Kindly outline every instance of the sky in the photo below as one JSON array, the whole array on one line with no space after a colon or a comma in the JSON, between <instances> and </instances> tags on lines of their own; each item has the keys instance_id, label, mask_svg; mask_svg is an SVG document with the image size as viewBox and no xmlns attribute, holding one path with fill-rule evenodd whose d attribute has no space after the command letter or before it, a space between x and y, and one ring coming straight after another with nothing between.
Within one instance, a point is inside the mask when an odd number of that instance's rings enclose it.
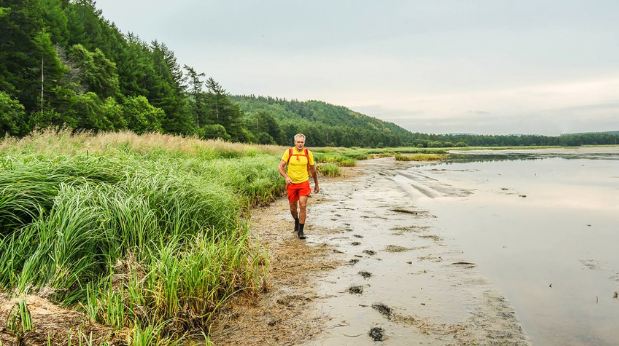
<instances>
[{"instance_id":1,"label":"sky","mask_svg":"<svg viewBox=\"0 0 619 346\"><path fill-rule=\"evenodd\" d=\"M302 100L316 99L340 105L380 119L393 122L411 131L433 133L522 134L558 135L562 133L619 130L619 1L527 0L430 1L362 0L239 0L231 1L191 0L99 0L96 7L124 33L131 32L146 41L160 40L174 51L180 64L187 64L220 82L230 94L251 94Z\"/></svg>"}]
</instances>

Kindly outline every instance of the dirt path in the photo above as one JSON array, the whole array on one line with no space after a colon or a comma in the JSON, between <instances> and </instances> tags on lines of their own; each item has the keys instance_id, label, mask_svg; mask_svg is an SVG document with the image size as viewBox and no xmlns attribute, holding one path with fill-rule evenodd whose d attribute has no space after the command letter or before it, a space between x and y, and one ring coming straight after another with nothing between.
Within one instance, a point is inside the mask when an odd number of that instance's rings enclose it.
<instances>
[{"instance_id":1,"label":"dirt path","mask_svg":"<svg viewBox=\"0 0 619 346\"><path fill-rule=\"evenodd\" d=\"M433 344L529 344L509 303L476 271L474 263L470 263L462 252L446 244L432 226L433 215L416 208L407 188L398 181L398 170L414 164L395 162L391 159L378 159L363 162L349 171L346 179L327 180L322 183L322 192L311 199L307 232L309 236L307 242L298 241L291 232L286 200L282 199L270 206L256 211L252 218L252 230L270 250L272 270L268 292L258 297L240 297L224 312L211 331L216 345L239 344L286 344L357 345L374 344L378 340L391 345L428 343Z\"/></svg>"}]
</instances>

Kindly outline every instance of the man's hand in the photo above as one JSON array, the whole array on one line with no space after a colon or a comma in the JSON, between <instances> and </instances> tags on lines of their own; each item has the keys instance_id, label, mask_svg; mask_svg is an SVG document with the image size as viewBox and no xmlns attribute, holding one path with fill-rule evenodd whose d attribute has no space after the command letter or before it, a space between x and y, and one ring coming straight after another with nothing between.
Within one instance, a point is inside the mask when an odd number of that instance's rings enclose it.
<instances>
[{"instance_id":1,"label":"man's hand","mask_svg":"<svg viewBox=\"0 0 619 346\"><path fill-rule=\"evenodd\" d=\"M314 191L315 193L319 193L320 189L318 184L316 182L314 186Z\"/></svg>"},{"instance_id":2,"label":"man's hand","mask_svg":"<svg viewBox=\"0 0 619 346\"><path fill-rule=\"evenodd\" d=\"M285 177L286 185L292 184L292 179L290 177L287 176Z\"/></svg>"}]
</instances>

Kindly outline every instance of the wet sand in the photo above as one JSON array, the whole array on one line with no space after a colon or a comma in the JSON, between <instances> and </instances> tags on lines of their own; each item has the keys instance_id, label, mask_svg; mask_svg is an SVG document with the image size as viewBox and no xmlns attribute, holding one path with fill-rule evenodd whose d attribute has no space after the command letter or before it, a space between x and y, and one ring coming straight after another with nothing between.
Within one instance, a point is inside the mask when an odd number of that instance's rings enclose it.
<instances>
[{"instance_id":1,"label":"wet sand","mask_svg":"<svg viewBox=\"0 0 619 346\"><path fill-rule=\"evenodd\" d=\"M395 172L410 167L413 163L384 158L359 162L358 167L347 170L348 178L321 181L321 193L311 198L307 226L308 239L304 242L294 237L286 200L282 199L268 207L254 211L252 219L252 232L268 247L272 257L268 292L254 297L237 297L226 309L210 332L216 344L248 344L367 345L382 341L390 345L431 344L529 344L509 302L480 275L475 265L458 248L446 244L432 225L433 215L417 207L404 186L398 182Z\"/></svg>"}]
</instances>

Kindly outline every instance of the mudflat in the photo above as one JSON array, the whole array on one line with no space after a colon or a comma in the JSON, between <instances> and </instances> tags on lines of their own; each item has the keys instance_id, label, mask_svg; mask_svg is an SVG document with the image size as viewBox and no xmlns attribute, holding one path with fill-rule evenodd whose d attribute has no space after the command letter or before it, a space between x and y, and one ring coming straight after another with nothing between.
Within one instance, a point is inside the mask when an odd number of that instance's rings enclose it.
<instances>
[{"instance_id":1,"label":"mudflat","mask_svg":"<svg viewBox=\"0 0 619 346\"><path fill-rule=\"evenodd\" d=\"M226 306L211 331L212 339L216 344L307 344L335 345L350 344L363 345L383 341L392 345L426 343L437 344L530 344L509 302L477 271L476 266L461 250L445 243L432 226L433 214L419 208L395 178L397 172L415 163L397 162L390 158L365 161L345 171L345 177L322 181L320 194L311 197L307 227L308 239L304 242L294 237L286 200L282 198L268 207L254 211L251 221L252 232L271 253L271 270L266 292L256 296L238 296Z\"/></svg>"}]
</instances>

